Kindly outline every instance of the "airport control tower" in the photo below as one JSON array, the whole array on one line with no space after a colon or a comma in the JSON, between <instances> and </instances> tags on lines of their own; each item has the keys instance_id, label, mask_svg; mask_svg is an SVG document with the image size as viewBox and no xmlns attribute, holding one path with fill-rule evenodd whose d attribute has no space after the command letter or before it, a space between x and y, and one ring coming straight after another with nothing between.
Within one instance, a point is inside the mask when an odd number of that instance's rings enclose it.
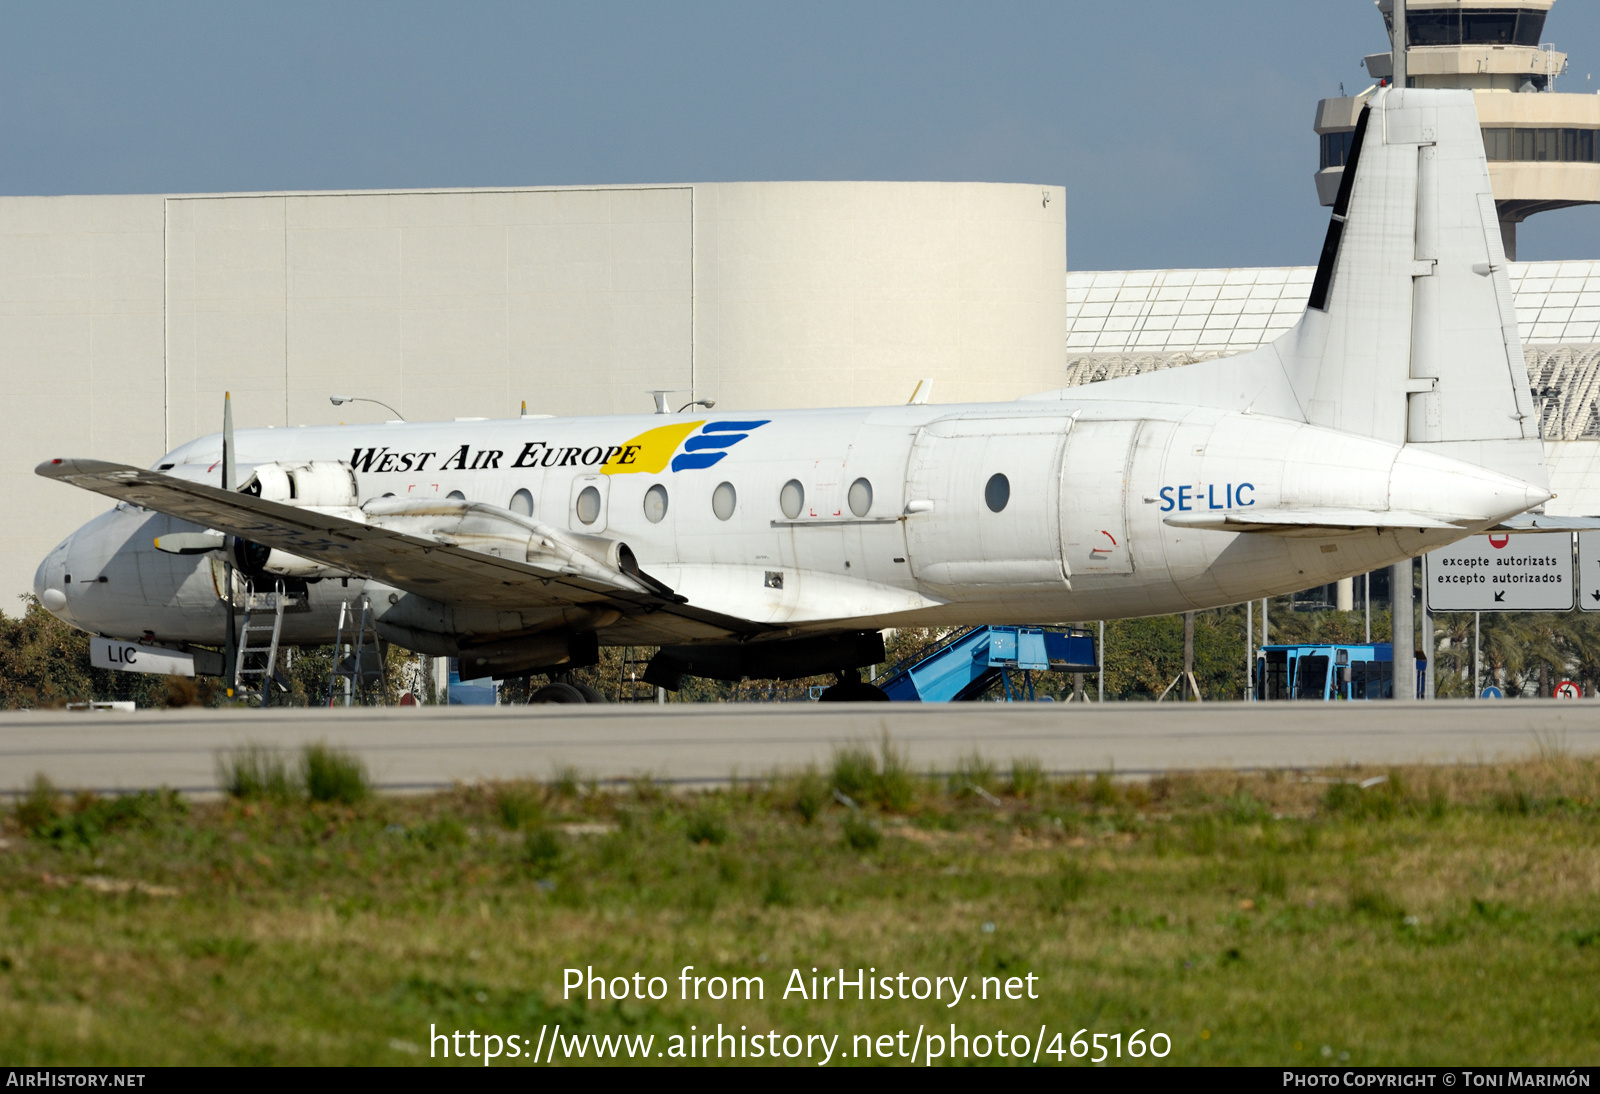
<instances>
[{"instance_id":1,"label":"airport control tower","mask_svg":"<svg viewBox=\"0 0 1600 1094\"><path fill-rule=\"evenodd\" d=\"M1320 168L1314 177L1322 205L1333 205L1359 111L1371 92L1386 82L1408 87L1469 89L1474 90L1507 256L1516 259L1516 224L1537 212L1600 201L1600 93L1557 93L1557 81L1567 69L1567 56L1541 40L1552 0L1376 0L1394 43L1396 6L1405 14L1406 37L1397 71L1394 49L1365 57L1365 69L1377 83L1357 96L1325 99L1318 104L1315 127L1320 140Z\"/></svg>"}]
</instances>

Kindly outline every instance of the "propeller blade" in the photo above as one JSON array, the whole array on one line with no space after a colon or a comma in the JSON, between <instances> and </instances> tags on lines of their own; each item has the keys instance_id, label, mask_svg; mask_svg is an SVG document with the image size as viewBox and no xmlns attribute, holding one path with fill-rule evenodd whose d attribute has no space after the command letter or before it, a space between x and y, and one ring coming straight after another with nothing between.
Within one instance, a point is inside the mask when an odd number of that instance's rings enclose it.
<instances>
[{"instance_id":1,"label":"propeller blade","mask_svg":"<svg viewBox=\"0 0 1600 1094\"><path fill-rule=\"evenodd\" d=\"M233 416L231 406L231 392L225 392L223 423L223 437L222 478L221 487L225 490L233 490L236 484Z\"/></svg>"}]
</instances>

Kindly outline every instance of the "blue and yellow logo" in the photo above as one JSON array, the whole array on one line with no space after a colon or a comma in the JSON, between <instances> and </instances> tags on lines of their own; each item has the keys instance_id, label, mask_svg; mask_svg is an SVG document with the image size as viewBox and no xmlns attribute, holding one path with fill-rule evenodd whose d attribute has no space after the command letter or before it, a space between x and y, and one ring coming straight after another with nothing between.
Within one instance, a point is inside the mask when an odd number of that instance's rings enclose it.
<instances>
[{"instance_id":1,"label":"blue and yellow logo","mask_svg":"<svg viewBox=\"0 0 1600 1094\"><path fill-rule=\"evenodd\" d=\"M631 439L622 446L625 452L632 450L632 459L627 463L608 463L601 472L608 475L642 472L656 474L670 467L673 472L711 467L726 457L728 449L747 438L750 432L768 423L771 420L707 422L700 420L668 425L649 430Z\"/></svg>"}]
</instances>

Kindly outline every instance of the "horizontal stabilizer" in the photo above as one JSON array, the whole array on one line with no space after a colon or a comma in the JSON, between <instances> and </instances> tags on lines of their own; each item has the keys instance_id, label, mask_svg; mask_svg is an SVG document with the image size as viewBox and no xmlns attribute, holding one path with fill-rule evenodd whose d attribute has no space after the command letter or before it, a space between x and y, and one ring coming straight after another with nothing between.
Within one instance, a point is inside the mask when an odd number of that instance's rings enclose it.
<instances>
[{"instance_id":1,"label":"horizontal stabilizer","mask_svg":"<svg viewBox=\"0 0 1600 1094\"><path fill-rule=\"evenodd\" d=\"M1503 521L1486 531L1520 533L1600 530L1600 516L1550 516L1542 514L1524 513Z\"/></svg>"},{"instance_id":2,"label":"horizontal stabilizer","mask_svg":"<svg viewBox=\"0 0 1600 1094\"><path fill-rule=\"evenodd\" d=\"M1458 525L1413 512L1323 508L1277 509L1263 508L1218 512L1204 512L1174 515L1163 519L1168 526L1240 533L1257 533L1290 536L1324 535L1382 528L1404 528L1461 530Z\"/></svg>"}]
</instances>

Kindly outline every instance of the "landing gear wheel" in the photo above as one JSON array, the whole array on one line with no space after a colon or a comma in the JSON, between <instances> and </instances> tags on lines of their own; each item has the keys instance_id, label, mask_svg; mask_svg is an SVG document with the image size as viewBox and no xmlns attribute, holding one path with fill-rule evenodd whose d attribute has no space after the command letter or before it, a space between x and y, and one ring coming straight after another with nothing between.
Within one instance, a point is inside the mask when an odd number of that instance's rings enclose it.
<instances>
[{"instance_id":1,"label":"landing gear wheel","mask_svg":"<svg viewBox=\"0 0 1600 1094\"><path fill-rule=\"evenodd\" d=\"M562 704L581 704L589 701L578 687L571 684L557 682L548 684L536 690L529 698L529 704L557 703Z\"/></svg>"},{"instance_id":2,"label":"landing gear wheel","mask_svg":"<svg viewBox=\"0 0 1600 1094\"><path fill-rule=\"evenodd\" d=\"M604 697L597 689L585 684L572 682L568 685L574 688L584 697L585 702L593 704L607 702Z\"/></svg>"}]
</instances>

